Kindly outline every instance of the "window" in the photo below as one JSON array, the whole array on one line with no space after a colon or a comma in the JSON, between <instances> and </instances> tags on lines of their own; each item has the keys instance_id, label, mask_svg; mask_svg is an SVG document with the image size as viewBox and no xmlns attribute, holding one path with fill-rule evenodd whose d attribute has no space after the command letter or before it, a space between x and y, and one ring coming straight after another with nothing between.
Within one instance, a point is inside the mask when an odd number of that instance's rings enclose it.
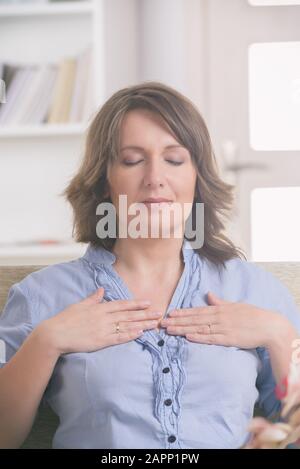
<instances>
[{"instance_id":1,"label":"window","mask_svg":"<svg viewBox=\"0 0 300 469\"><path fill-rule=\"evenodd\" d=\"M252 44L249 49L249 97L250 129L250 146L255 150L269 151L300 150L300 144L300 42L284 42L280 43L266 43Z\"/></svg>"},{"instance_id":2,"label":"window","mask_svg":"<svg viewBox=\"0 0 300 469\"><path fill-rule=\"evenodd\" d=\"M251 225L252 261L300 261L300 223L299 218L300 196L300 187L278 187L274 188L256 188L251 193Z\"/></svg>"},{"instance_id":3,"label":"window","mask_svg":"<svg viewBox=\"0 0 300 469\"><path fill-rule=\"evenodd\" d=\"M300 0L248 0L249 4L253 6L283 6L300 5Z\"/></svg>"}]
</instances>

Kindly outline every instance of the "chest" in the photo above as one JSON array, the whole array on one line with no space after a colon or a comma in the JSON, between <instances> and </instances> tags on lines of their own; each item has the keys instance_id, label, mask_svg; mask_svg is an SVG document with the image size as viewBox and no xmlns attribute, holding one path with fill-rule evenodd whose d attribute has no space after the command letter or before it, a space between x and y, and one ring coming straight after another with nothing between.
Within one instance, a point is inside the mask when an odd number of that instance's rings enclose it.
<instances>
[{"instance_id":1,"label":"chest","mask_svg":"<svg viewBox=\"0 0 300 469\"><path fill-rule=\"evenodd\" d=\"M142 279L132 278L123 273L122 277L131 293L132 293L134 298L139 299L148 299L151 301L151 305L149 306L149 310L154 311L159 311L161 314L161 319L165 316L172 299L177 287L178 279L174 279L166 278L162 280L158 281L153 278L152 280L146 279ZM154 330L159 333L160 331L160 325Z\"/></svg>"},{"instance_id":2,"label":"chest","mask_svg":"<svg viewBox=\"0 0 300 469\"><path fill-rule=\"evenodd\" d=\"M175 292L177 288L183 271L183 266L180 270L176 270L168 275L160 275L160 276L153 274L141 275L137 275L127 272L122 266L117 263L114 264L115 270L135 299L149 299L151 302L150 308L154 311L160 311L163 317L166 312Z\"/></svg>"},{"instance_id":3,"label":"chest","mask_svg":"<svg viewBox=\"0 0 300 469\"><path fill-rule=\"evenodd\" d=\"M154 311L160 311L162 314L162 316L165 315L174 294L178 285L178 278L173 279L167 278L162 280L148 279L137 279L131 278L123 275L123 278L130 291L136 299L149 299L151 302L150 308Z\"/></svg>"},{"instance_id":4,"label":"chest","mask_svg":"<svg viewBox=\"0 0 300 469\"><path fill-rule=\"evenodd\" d=\"M170 287L167 285L163 286L159 285L155 285L151 286L141 287L135 285L131 285L131 291L136 299L148 299L152 302L150 306L151 310L161 311L162 314L165 314L170 303L175 289L175 287Z\"/></svg>"}]
</instances>

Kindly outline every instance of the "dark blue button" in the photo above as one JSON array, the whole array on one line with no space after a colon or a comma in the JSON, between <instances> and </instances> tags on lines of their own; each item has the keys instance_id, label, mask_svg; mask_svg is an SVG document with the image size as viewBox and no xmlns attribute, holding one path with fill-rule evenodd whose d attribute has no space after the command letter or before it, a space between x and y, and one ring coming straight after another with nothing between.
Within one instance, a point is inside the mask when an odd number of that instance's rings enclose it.
<instances>
[{"instance_id":1,"label":"dark blue button","mask_svg":"<svg viewBox=\"0 0 300 469\"><path fill-rule=\"evenodd\" d=\"M170 399L166 399L164 402L164 403L166 406L170 406L172 404L172 400Z\"/></svg>"},{"instance_id":2,"label":"dark blue button","mask_svg":"<svg viewBox=\"0 0 300 469\"><path fill-rule=\"evenodd\" d=\"M168 441L172 443L176 441L176 437L173 435L172 435L168 437Z\"/></svg>"},{"instance_id":3,"label":"dark blue button","mask_svg":"<svg viewBox=\"0 0 300 469\"><path fill-rule=\"evenodd\" d=\"M161 341L160 339L158 343L156 343L160 346L163 346L164 345L164 341L162 338Z\"/></svg>"},{"instance_id":4,"label":"dark blue button","mask_svg":"<svg viewBox=\"0 0 300 469\"><path fill-rule=\"evenodd\" d=\"M165 367L162 371L164 373L169 373L170 372L170 368L169 367Z\"/></svg>"}]
</instances>

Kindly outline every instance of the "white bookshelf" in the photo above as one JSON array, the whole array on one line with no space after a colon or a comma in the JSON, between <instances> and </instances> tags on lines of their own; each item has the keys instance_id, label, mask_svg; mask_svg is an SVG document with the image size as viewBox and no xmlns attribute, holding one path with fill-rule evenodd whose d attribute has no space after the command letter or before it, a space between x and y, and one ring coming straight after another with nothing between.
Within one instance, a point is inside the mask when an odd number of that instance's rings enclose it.
<instances>
[{"instance_id":1,"label":"white bookshelf","mask_svg":"<svg viewBox=\"0 0 300 469\"><path fill-rule=\"evenodd\" d=\"M48 237L61 240L71 237L71 209L58 195L64 188L78 167L83 150L86 133L90 119L86 122L32 125L0 125L0 201L0 217L1 221L0 242L17 238L17 230L22 230L20 239ZM66 57L77 57L87 46L92 45L93 92L95 108L99 108L105 99L105 56L103 8L104 0L80 0L82 1L18 5L0 4L0 61L23 65L30 64L57 63ZM75 243L52 246L14 246L0 248L0 264L44 264L68 260L82 254L82 248Z\"/></svg>"},{"instance_id":2,"label":"white bookshelf","mask_svg":"<svg viewBox=\"0 0 300 469\"><path fill-rule=\"evenodd\" d=\"M12 138L31 137L33 138L47 136L45 137L54 136L82 136L86 131L88 127L87 123L76 123L72 124L53 124L31 125L5 126L0 126L0 138Z\"/></svg>"},{"instance_id":3,"label":"white bookshelf","mask_svg":"<svg viewBox=\"0 0 300 469\"><path fill-rule=\"evenodd\" d=\"M38 4L12 4L13 5L5 4L0 4L0 17L15 17L30 16L53 15L60 15L69 14L73 15L80 14L93 14L93 2L89 0L80 0L82 1L52 3Z\"/></svg>"}]
</instances>

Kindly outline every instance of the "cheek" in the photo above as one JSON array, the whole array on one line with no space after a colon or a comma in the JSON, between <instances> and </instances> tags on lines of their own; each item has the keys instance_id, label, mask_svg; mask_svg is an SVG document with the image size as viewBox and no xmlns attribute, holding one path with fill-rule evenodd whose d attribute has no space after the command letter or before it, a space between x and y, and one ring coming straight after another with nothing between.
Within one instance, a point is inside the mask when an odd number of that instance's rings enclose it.
<instances>
[{"instance_id":1,"label":"cheek","mask_svg":"<svg viewBox=\"0 0 300 469\"><path fill-rule=\"evenodd\" d=\"M177 181L177 187L178 197L183 201L189 202L193 201L194 197L195 188L196 182L196 175L190 170L188 170L183 173L180 176Z\"/></svg>"},{"instance_id":2,"label":"cheek","mask_svg":"<svg viewBox=\"0 0 300 469\"><path fill-rule=\"evenodd\" d=\"M129 174L129 172L125 172L121 170L117 170L111 173L109 183L111 196L113 200L118 201L118 195L127 195L127 200L130 205L132 199L134 200L139 178L133 174Z\"/></svg>"}]
</instances>

